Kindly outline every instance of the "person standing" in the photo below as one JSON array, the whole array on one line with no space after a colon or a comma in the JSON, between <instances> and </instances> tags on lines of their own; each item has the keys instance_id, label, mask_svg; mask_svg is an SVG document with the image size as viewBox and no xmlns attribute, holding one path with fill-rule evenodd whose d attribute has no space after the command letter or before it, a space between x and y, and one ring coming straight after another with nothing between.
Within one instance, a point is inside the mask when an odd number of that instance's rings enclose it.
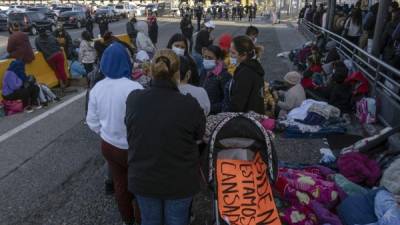
<instances>
[{"instance_id":1,"label":"person standing","mask_svg":"<svg viewBox=\"0 0 400 225\"><path fill-rule=\"evenodd\" d=\"M91 37L91 34L87 31L83 31L82 35L82 39L79 50L79 60L83 65L85 69L87 74L89 74L93 69L94 64L97 56L96 51L94 47L94 43Z\"/></svg>"},{"instance_id":2,"label":"person standing","mask_svg":"<svg viewBox=\"0 0 400 225\"><path fill-rule=\"evenodd\" d=\"M199 5L197 8L196 12L197 24L197 31L200 31L201 27L201 22L203 15L203 8Z\"/></svg>"},{"instance_id":3,"label":"person standing","mask_svg":"<svg viewBox=\"0 0 400 225\"><path fill-rule=\"evenodd\" d=\"M215 24L213 21L209 21L204 24L205 28L198 33L196 39L195 51L193 54L193 56L197 65L200 74L201 71L203 67L203 62L202 58L203 48L207 48L208 46L212 45L214 39L212 35L211 37L211 33L215 28Z\"/></svg>"},{"instance_id":4,"label":"person standing","mask_svg":"<svg viewBox=\"0 0 400 225\"><path fill-rule=\"evenodd\" d=\"M12 58L20 60L27 64L31 63L34 59L34 55L31 44L30 43L28 35L20 31L20 27L19 24L15 23L16 24L12 24L12 32L9 38L8 39L7 48L8 58Z\"/></svg>"},{"instance_id":5,"label":"person standing","mask_svg":"<svg viewBox=\"0 0 400 225\"><path fill-rule=\"evenodd\" d=\"M93 31L94 27L93 22L93 18L90 12L90 10L87 10L86 13L86 32L87 30L90 34L93 39L94 37Z\"/></svg>"},{"instance_id":6,"label":"person standing","mask_svg":"<svg viewBox=\"0 0 400 225\"><path fill-rule=\"evenodd\" d=\"M67 59L71 59L75 58L76 54L74 54L72 39L68 32L65 29L63 25L59 25L55 31L53 33L54 36L57 40L59 44L64 50Z\"/></svg>"},{"instance_id":7,"label":"person standing","mask_svg":"<svg viewBox=\"0 0 400 225\"><path fill-rule=\"evenodd\" d=\"M351 42L357 46L359 42L360 37L362 33L362 12L360 9L354 8L352 11L351 15L346 21L344 27L343 36Z\"/></svg>"},{"instance_id":8,"label":"person standing","mask_svg":"<svg viewBox=\"0 0 400 225\"><path fill-rule=\"evenodd\" d=\"M54 71L60 84L61 90L64 91L67 86L67 77L65 65L65 59L64 55L56 38L51 34L49 34L47 30L43 28L39 29L39 36L35 40L35 45L37 50L42 53L44 57L49 65Z\"/></svg>"},{"instance_id":9,"label":"person standing","mask_svg":"<svg viewBox=\"0 0 400 225\"><path fill-rule=\"evenodd\" d=\"M149 37L151 40L154 46L156 46L158 38L158 26L156 14L155 12L151 12L147 19L148 27L148 33Z\"/></svg>"},{"instance_id":10,"label":"person standing","mask_svg":"<svg viewBox=\"0 0 400 225\"><path fill-rule=\"evenodd\" d=\"M201 86L205 89L207 93L211 103L211 109L210 114L216 114L222 112L223 107L224 93L225 87L228 82L232 77L228 72L225 67L223 59L223 52L218 46L212 45L206 48L203 52L203 68L202 72L200 76L200 82Z\"/></svg>"},{"instance_id":11,"label":"person standing","mask_svg":"<svg viewBox=\"0 0 400 225\"><path fill-rule=\"evenodd\" d=\"M180 78L179 59L173 51L168 49L162 49L156 53L151 66L153 79L151 88L133 91L129 96L126 103L127 111L125 121L128 134L128 162L129 166L128 177L129 191L135 195L141 212L141 225L163 224L184 225L189 224L190 207L194 196L200 191L199 162L199 152L197 142L202 139L205 131L205 117L204 112L195 98L189 95L182 95L179 91L178 86Z\"/></svg>"},{"instance_id":12,"label":"person standing","mask_svg":"<svg viewBox=\"0 0 400 225\"><path fill-rule=\"evenodd\" d=\"M130 39L132 44L135 46L136 46L136 40L138 32L135 27L137 22L136 18L134 17L132 18L131 19L131 20L127 22L126 26L126 30L128 35Z\"/></svg>"},{"instance_id":13,"label":"person standing","mask_svg":"<svg viewBox=\"0 0 400 225\"><path fill-rule=\"evenodd\" d=\"M115 192L115 196L122 219L126 225L131 225L135 224L135 218L133 204L132 205L133 196L128 190L128 153L127 130L124 122L126 111L126 101L129 94L134 90L144 88L138 83L129 79L132 71L132 64L128 53L123 45L114 41L104 52L100 65L100 71L107 77L97 83L90 92L88 111L86 118L87 124L91 130L100 135L102 153L107 161L112 174Z\"/></svg>"},{"instance_id":14,"label":"person standing","mask_svg":"<svg viewBox=\"0 0 400 225\"><path fill-rule=\"evenodd\" d=\"M264 114L264 75L265 73L260 63L256 58L257 53L256 48L252 40L246 36L238 36L233 39L230 53L231 55L231 63L238 65L234 73L230 86L229 95L230 103L227 111L236 112L246 112L253 111L260 114Z\"/></svg>"},{"instance_id":15,"label":"person standing","mask_svg":"<svg viewBox=\"0 0 400 225\"><path fill-rule=\"evenodd\" d=\"M193 37L192 39L194 28L192 24L191 20L188 14L186 14L182 19L180 25L181 31L182 33L189 42L190 44L189 49L189 53L192 53L193 43Z\"/></svg>"},{"instance_id":16,"label":"person standing","mask_svg":"<svg viewBox=\"0 0 400 225\"><path fill-rule=\"evenodd\" d=\"M109 30L109 23L108 18L105 17L107 16L102 16L98 19L97 23L99 24L99 28L101 37L105 35L104 34Z\"/></svg>"}]
</instances>

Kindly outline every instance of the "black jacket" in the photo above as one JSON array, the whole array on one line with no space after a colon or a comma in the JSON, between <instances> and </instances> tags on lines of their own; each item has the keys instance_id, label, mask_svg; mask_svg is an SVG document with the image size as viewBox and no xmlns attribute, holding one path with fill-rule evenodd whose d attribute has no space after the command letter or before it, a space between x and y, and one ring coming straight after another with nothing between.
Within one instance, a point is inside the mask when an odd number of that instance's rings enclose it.
<instances>
[{"instance_id":1,"label":"black jacket","mask_svg":"<svg viewBox=\"0 0 400 225\"><path fill-rule=\"evenodd\" d=\"M64 38L65 40L64 50L67 57L67 59L73 59L75 55L74 56L74 51L73 46L72 39L68 32L64 29L60 31L58 30L57 30L53 32L54 37L59 38Z\"/></svg>"},{"instance_id":2,"label":"black jacket","mask_svg":"<svg viewBox=\"0 0 400 225\"><path fill-rule=\"evenodd\" d=\"M35 45L37 50L42 53L45 59L48 59L56 53L61 52L61 49L59 44L56 38L52 35L40 35L36 38L35 43Z\"/></svg>"},{"instance_id":3,"label":"black jacket","mask_svg":"<svg viewBox=\"0 0 400 225\"><path fill-rule=\"evenodd\" d=\"M260 63L256 59L252 59L241 63L240 64L235 71L233 78L232 84L229 92L230 94L230 105L229 110L233 112L246 112L253 111L260 114L264 114L264 71Z\"/></svg>"},{"instance_id":4,"label":"black jacket","mask_svg":"<svg viewBox=\"0 0 400 225\"><path fill-rule=\"evenodd\" d=\"M190 39L192 38L194 29L191 21L189 18L183 18L180 23L180 26L182 34L186 37L190 38Z\"/></svg>"},{"instance_id":5,"label":"black jacket","mask_svg":"<svg viewBox=\"0 0 400 225\"><path fill-rule=\"evenodd\" d=\"M161 80L154 80L149 89L133 91L129 96L127 100L127 109L125 122L127 127L128 141L129 145L128 158L128 188L131 193L144 196L166 199L176 199L190 197L196 194L199 190L199 153L196 141L203 137L205 129L205 117L203 111L197 101L189 95L182 95L177 88L171 81Z\"/></svg>"},{"instance_id":6,"label":"black jacket","mask_svg":"<svg viewBox=\"0 0 400 225\"><path fill-rule=\"evenodd\" d=\"M197 36L196 39L195 51L201 55L202 53L202 48L207 47L213 44L213 42L214 41L210 40L210 33L206 30L204 29L200 31Z\"/></svg>"},{"instance_id":7,"label":"black jacket","mask_svg":"<svg viewBox=\"0 0 400 225\"><path fill-rule=\"evenodd\" d=\"M214 74L213 71L207 72L203 70L200 76L200 84L206 91L208 95L210 100L211 106L210 114L217 114L221 112L222 112L223 108L224 92L226 84L231 80L232 76L228 73L226 69L225 68L219 73L221 74Z\"/></svg>"}]
</instances>

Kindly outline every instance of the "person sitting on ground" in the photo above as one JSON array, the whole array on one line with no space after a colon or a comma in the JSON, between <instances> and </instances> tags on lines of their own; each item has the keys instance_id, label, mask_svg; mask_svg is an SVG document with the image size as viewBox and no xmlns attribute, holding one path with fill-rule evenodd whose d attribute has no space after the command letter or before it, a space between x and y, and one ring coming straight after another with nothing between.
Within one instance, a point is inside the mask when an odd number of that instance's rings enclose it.
<instances>
[{"instance_id":1,"label":"person sitting on ground","mask_svg":"<svg viewBox=\"0 0 400 225\"><path fill-rule=\"evenodd\" d=\"M211 45L203 50L203 69L200 76L200 86L204 87L208 95L211 102L211 109L210 114L217 114L223 111L223 107L224 93L224 89L226 85L232 77L227 71L224 64L223 59L223 54L221 49L215 45Z\"/></svg>"},{"instance_id":2,"label":"person sitting on ground","mask_svg":"<svg viewBox=\"0 0 400 225\"><path fill-rule=\"evenodd\" d=\"M145 51L139 51L136 55L136 59L134 65L134 70L132 76L133 80L134 80L141 84L144 88L148 88L150 85L151 81L150 66L149 61L150 63L150 59L148 55Z\"/></svg>"},{"instance_id":3,"label":"person sitting on ground","mask_svg":"<svg viewBox=\"0 0 400 225\"><path fill-rule=\"evenodd\" d=\"M336 48L336 43L333 41L331 41L326 44L326 50L328 51L327 55L325 59L325 62L326 64L340 60L340 56Z\"/></svg>"},{"instance_id":4,"label":"person sitting on ground","mask_svg":"<svg viewBox=\"0 0 400 225\"><path fill-rule=\"evenodd\" d=\"M188 41L184 35L182 34L177 33L172 36L167 45L167 48L173 50L180 58L180 56L184 56L187 60L191 69L192 72L189 80L189 84L197 86L199 85L199 75L198 73L196 64L193 58L192 58L188 49L189 46Z\"/></svg>"},{"instance_id":5,"label":"person sitting on ground","mask_svg":"<svg viewBox=\"0 0 400 225\"><path fill-rule=\"evenodd\" d=\"M253 111L260 114L264 114L264 70L259 61L255 58L257 49L251 39L246 36L239 36L234 38L231 48L231 56L238 64L232 79L231 81L229 93L229 105L227 110L231 112L246 112Z\"/></svg>"},{"instance_id":6,"label":"person sitting on ground","mask_svg":"<svg viewBox=\"0 0 400 225\"><path fill-rule=\"evenodd\" d=\"M211 105L209 97L205 89L201 87L197 87L190 84L189 81L190 80L193 73L197 73L197 69L195 67L191 67L189 61L189 59L185 56L180 56L180 83L178 87L181 93L187 95L185 94L189 94L195 98L198 102L202 108L206 116L210 113Z\"/></svg>"},{"instance_id":7,"label":"person sitting on ground","mask_svg":"<svg viewBox=\"0 0 400 225\"><path fill-rule=\"evenodd\" d=\"M305 92L304 89L300 83L302 76L297 72L293 71L286 74L283 79L285 83L289 88L287 91L279 91L277 97L280 99L284 99L277 102L277 108L279 111L278 118L285 118L290 111L295 108L299 107L306 98Z\"/></svg>"},{"instance_id":8,"label":"person sitting on ground","mask_svg":"<svg viewBox=\"0 0 400 225\"><path fill-rule=\"evenodd\" d=\"M54 71L60 84L62 91L64 91L68 84L67 85L68 80L65 68L65 60L64 55L56 38L50 33L46 29L40 28L42 29L38 29L39 35L35 40L36 49L41 52L49 65Z\"/></svg>"},{"instance_id":9,"label":"person sitting on ground","mask_svg":"<svg viewBox=\"0 0 400 225\"><path fill-rule=\"evenodd\" d=\"M8 39L7 48L8 58L12 58L20 60L27 64L31 63L34 59L35 58L33 50L31 45L29 39L28 35L20 31L20 25L16 23L11 25L12 32Z\"/></svg>"},{"instance_id":10,"label":"person sitting on ground","mask_svg":"<svg viewBox=\"0 0 400 225\"><path fill-rule=\"evenodd\" d=\"M348 76L348 70L343 63L337 63L335 66L334 73L331 79L327 85L321 87L317 87L314 92L321 98L316 100L322 100L328 102L328 104L332 105L340 109L342 113L350 113L352 110L351 102L352 96L352 85L345 82Z\"/></svg>"},{"instance_id":11,"label":"person sitting on ground","mask_svg":"<svg viewBox=\"0 0 400 225\"><path fill-rule=\"evenodd\" d=\"M58 25L56 30L53 33L53 35L57 40L61 48L62 47L63 48L67 59L72 60L70 59L76 58L76 54L74 54L74 50L71 36L69 34L66 30L63 25Z\"/></svg>"},{"instance_id":12,"label":"person sitting on ground","mask_svg":"<svg viewBox=\"0 0 400 225\"><path fill-rule=\"evenodd\" d=\"M93 70L94 64L96 61L97 56L93 41L90 33L86 30L82 32L82 39L79 50L79 62L81 62L85 68L87 74L88 74Z\"/></svg>"},{"instance_id":13,"label":"person sitting on ground","mask_svg":"<svg viewBox=\"0 0 400 225\"><path fill-rule=\"evenodd\" d=\"M163 49L156 52L152 62L151 68L153 79L151 88L134 91L130 94L126 103L127 111L125 121L128 133L129 153L129 166L128 177L129 191L134 194L139 204L142 224L189 224L190 207L194 197L200 190L199 163L199 152L197 142L202 139L205 131L205 116L203 111L196 99L189 95L182 95L178 89L180 77L178 56L171 49Z\"/></svg>"},{"instance_id":14,"label":"person sitting on ground","mask_svg":"<svg viewBox=\"0 0 400 225\"><path fill-rule=\"evenodd\" d=\"M147 52L151 59L154 54L155 51L155 47L150 38L148 37L147 32L147 26L146 22L142 21L140 21L136 23L136 28L138 32L136 40L136 43L137 51L141 51L142 50L146 52Z\"/></svg>"},{"instance_id":15,"label":"person sitting on ground","mask_svg":"<svg viewBox=\"0 0 400 225\"><path fill-rule=\"evenodd\" d=\"M111 170L115 191L115 196L122 219L126 225L135 224L134 211L132 202L133 196L128 190L128 151L127 134L124 122L126 110L126 101L129 94L134 90L143 89L141 85L129 79L132 72L132 66L130 57L125 48L122 44L114 42L104 52L100 65L100 70L107 77L97 83L90 92L90 96L86 120L90 129L100 135L101 139L102 152Z\"/></svg>"},{"instance_id":16,"label":"person sitting on ground","mask_svg":"<svg viewBox=\"0 0 400 225\"><path fill-rule=\"evenodd\" d=\"M21 60L13 60L4 75L2 87L2 97L6 100L22 100L23 104L25 108L26 112L33 112L32 104L37 103L39 92L39 87L33 83L28 81L28 78L25 73L25 63ZM36 108L42 108L39 104Z\"/></svg>"}]
</instances>

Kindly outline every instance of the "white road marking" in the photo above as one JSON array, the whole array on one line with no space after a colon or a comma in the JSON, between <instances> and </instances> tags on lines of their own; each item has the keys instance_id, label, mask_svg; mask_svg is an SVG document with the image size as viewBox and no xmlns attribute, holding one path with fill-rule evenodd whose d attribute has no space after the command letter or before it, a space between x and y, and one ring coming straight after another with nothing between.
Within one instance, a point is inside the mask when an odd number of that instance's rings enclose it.
<instances>
[{"instance_id":1,"label":"white road marking","mask_svg":"<svg viewBox=\"0 0 400 225\"><path fill-rule=\"evenodd\" d=\"M85 90L84 92L72 97L64 102L63 102L58 105L31 119L12 129L8 131L0 136L0 143L1 143L11 137L25 129L40 121L49 116L53 114L67 106L78 100L86 95L86 94Z\"/></svg>"}]
</instances>

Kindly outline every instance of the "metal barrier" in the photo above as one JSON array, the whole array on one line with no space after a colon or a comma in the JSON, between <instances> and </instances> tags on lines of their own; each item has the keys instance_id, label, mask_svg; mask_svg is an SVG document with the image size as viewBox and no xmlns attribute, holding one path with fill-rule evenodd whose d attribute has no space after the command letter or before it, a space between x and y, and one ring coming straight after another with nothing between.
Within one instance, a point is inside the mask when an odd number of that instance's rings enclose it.
<instances>
[{"instance_id":1,"label":"metal barrier","mask_svg":"<svg viewBox=\"0 0 400 225\"><path fill-rule=\"evenodd\" d=\"M378 118L385 126L393 126L400 125L400 71L368 53L341 36L305 20L301 20L299 24L299 29L307 39L315 41L317 32L323 33L327 41L332 41L336 42L336 47L338 51L344 58L352 60L354 67L365 75L370 82L370 87L372 88L371 95L377 99Z\"/></svg>"}]
</instances>

